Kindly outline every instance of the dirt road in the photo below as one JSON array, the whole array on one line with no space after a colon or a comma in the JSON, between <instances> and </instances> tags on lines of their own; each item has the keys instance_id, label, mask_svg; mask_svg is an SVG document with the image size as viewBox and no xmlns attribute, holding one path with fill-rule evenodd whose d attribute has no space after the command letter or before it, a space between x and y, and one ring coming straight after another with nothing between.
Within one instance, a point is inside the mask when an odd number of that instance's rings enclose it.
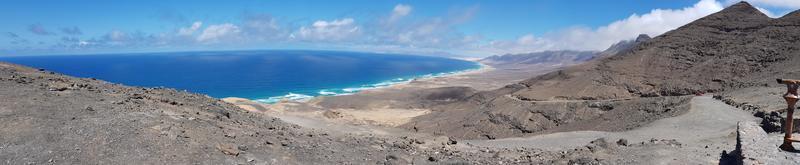
<instances>
[{"instance_id":1,"label":"dirt road","mask_svg":"<svg viewBox=\"0 0 800 165\"><path fill-rule=\"evenodd\" d=\"M662 148L641 148L628 151L630 155L649 160L639 160L642 161L656 163L674 163L678 162L689 163L709 163L718 161L723 151L727 152L735 149L735 132L738 121L755 121L759 120L747 112L740 110L714 99L709 95L705 96L695 97L691 100L691 109L687 113L680 116L658 120L646 126L629 131L619 132L584 131L566 132L520 138L512 138L493 140L478 140L464 141L470 145L485 147L513 148L522 147L539 148L554 151L580 147L598 138L604 138L614 141L618 139L625 139L631 143L647 142L653 139L674 139L681 144L678 149Z\"/></svg>"}]
</instances>

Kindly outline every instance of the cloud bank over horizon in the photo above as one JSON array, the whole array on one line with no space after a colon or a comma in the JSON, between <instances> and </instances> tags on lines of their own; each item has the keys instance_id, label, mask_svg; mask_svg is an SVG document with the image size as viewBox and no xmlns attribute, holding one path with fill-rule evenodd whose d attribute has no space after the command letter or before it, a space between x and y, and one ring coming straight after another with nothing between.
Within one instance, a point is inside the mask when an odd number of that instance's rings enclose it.
<instances>
[{"instance_id":1,"label":"cloud bank over horizon","mask_svg":"<svg viewBox=\"0 0 800 165\"><path fill-rule=\"evenodd\" d=\"M529 34L521 37L515 41L500 41L492 42L488 48L493 49L493 52L511 51L511 53L517 53L532 52L550 50L602 50L622 40L630 40L641 34L646 34L650 36L656 36L700 18L721 10L725 7L720 3L713 0L702 0L692 6L681 9L654 9L647 13L641 15L633 14L627 18L613 22L607 25L592 29L592 28L578 26L549 33L539 37Z\"/></svg>"},{"instance_id":2,"label":"cloud bank over horizon","mask_svg":"<svg viewBox=\"0 0 800 165\"><path fill-rule=\"evenodd\" d=\"M396 4L372 18L359 18L347 16L324 19L313 19L305 24L277 18L268 13L243 13L238 21L213 22L200 19L194 20L183 18L179 26L164 32L125 31L113 29L102 35L90 36L78 26L54 28L41 23L28 24L26 31L35 36L59 38L55 43L34 42L14 32L4 32L5 36L16 48L6 48L5 52L24 54L48 53L101 52L111 50L143 50L147 51L170 50L203 50L207 48L230 49L254 49L275 48L281 45L307 45L303 48L420 54L440 54L474 56L483 56L513 53L523 53L554 50L581 50L600 51L621 40L630 40L641 34L647 34L654 37L720 10L737 1L700 0L691 6L675 9L653 9L643 14L633 13L627 17L596 27L576 25L566 28L556 29L540 34L528 33L512 39L495 39L479 33L467 33L460 29L462 25L474 19L480 12L480 5L453 8L444 15L424 16L416 15L420 9L408 4ZM800 1L784 0L756 0L751 2L770 17L778 17L783 14L775 14L766 8L778 8L795 9L800 8Z\"/></svg>"}]
</instances>

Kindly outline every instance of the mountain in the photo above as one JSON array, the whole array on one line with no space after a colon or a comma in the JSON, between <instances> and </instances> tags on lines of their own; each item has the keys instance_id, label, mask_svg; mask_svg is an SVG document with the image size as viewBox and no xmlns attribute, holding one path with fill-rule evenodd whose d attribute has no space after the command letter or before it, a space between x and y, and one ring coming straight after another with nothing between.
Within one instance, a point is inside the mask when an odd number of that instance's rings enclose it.
<instances>
[{"instance_id":1,"label":"mountain","mask_svg":"<svg viewBox=\"0 0 800 165\"><path fill-rule=\"evenodd\" d=\"M577 51L571 50L551 51L547 51L519 54L510 54L489 56L478 61L478 62L497 67L508 67L532 65L562 66L566 66L578 64L599 57L606 57L630 50L633 46L651 39L647 34L642 34L633 40L624 40L614 44L605 50L600 52L592 51Z\"/></svg>"},{"instance_id":2,"label":"mountain","mask_svg":"<svg viewBox=\"0 0 800 165\"><path fill-rule=\"evenodd\" d=\"M531 53L521 54L508 54L500 56L497 55L484 58L478 61L488 65L495 66L522 65L531 65L535 64L550 65L565 65L574 64L586 61L591 59L595 56L597 52L589 51L576 51L567 50L563 51L547 51Z\"/></svg>"},{"instance_id":3,"label":"mountain","mask_svg":"<svg viewBox=\"0 0 800 165\"><path fill-rule=\"evenodd\" d=\"M794 58L795 50L798 46L795 39L790 39L800 34L794 26L778 26L782 21L769 18L747 3L743 2L731 6L719 12L705 17L657 37L636 47L630 52L588 63L530 79L520 83L527 88L511 93L517 98L531 100L576 99L606 99L640 97L691 95L700 92L713 92L768 82L760 79L765 71L771 71L773 66L782 66Z\"/></svg>"},{"instance_id":4,"label":"mountain","mask_svg":"<svg viewBox=\"0 0 800 165\"><path fill-rule=\"evenodd\" d=\"M615 55L620 53L624 53L630 51L630 49L639 44L647 41L651 39L651 37L646 34L641 34L636 38L632 40L624 40L614 44L605 50L601 52L596 56L599 57L607 57Z\"/></svg>"},{"instance_id":5,"label":"mountain","mask_svg":"<svg viewBox=\"0 0 800 165\"><path fill-rule=\"evenodd\" d=\"M462 138L489 138L517 136L547 132L578 130L616 131L634 128L643 121L650 121L681 114L685 107L684 97L706 92L718 92L774 83L775 78L800 77L800 26L797 11L778 19L768 17L746 2L741 2L634 46L629 51L605 58L597 58L587 62L535 77L492 91L480 92L462 101L439 107L437 112L422 117L406 126L423 131L452 135Z\"/></svg>"}]
</instances>

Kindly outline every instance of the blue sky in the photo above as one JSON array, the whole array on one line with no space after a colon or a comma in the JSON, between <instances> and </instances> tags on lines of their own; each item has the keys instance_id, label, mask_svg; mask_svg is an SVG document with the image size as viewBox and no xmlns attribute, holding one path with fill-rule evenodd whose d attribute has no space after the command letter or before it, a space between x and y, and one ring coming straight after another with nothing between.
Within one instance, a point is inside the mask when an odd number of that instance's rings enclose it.
<instances>
[{"instance_id":1,"label":"blue sky","mask_svg":"<svg viewBox=\"0 0 800 165\"><path fill-rule=\"evenodd\" d=\"M317 49L443 55L482 56L497 54L569 49L576 50L601 50L618 41L632 38L639 34L657 35L714 12L736 2L728 0L612 0L582 1L578 0L478 1L376 1L369 0L351 1L168 1L0 1L0 34L0 52L4 55L77 54L257 49ZM800 0L757 0L751 2L772 17L777 17L800 7Z\"/></svg>"}]
</instances>

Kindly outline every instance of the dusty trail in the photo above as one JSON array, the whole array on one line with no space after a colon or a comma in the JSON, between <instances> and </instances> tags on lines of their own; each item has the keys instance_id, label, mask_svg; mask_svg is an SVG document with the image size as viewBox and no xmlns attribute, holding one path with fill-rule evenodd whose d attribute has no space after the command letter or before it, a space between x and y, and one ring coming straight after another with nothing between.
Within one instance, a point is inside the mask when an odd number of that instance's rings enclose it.
<instances>
[{"instance_id":1,"label":"dusty trail","mask_svg":"<svg viewBox=\"0 0 800 165\"><path fill-rule=\"evenodd\" d=\"M735 150L735 133L738 121L759 121L749 113L723 103L708 96L693 97L690 103L691 108L687 113L680 116L658 120L646 126L629 131L619 132L585 131L564 132L521 138L511 138L492 140L466 140L467 144L481 147L514 148L523 147L538 148L555 151L580 147L598 138L604 138L614 141L618 139L626 139L631 143L645 142L651 139L674 139L682 145L679 149L653 149L657 152L636 153L629 154L656 158L655 162L674 162L673 158L694 158L695 163L708 163L707 161L718 161L721 152Z\"/></svg>"}]
</instances>

